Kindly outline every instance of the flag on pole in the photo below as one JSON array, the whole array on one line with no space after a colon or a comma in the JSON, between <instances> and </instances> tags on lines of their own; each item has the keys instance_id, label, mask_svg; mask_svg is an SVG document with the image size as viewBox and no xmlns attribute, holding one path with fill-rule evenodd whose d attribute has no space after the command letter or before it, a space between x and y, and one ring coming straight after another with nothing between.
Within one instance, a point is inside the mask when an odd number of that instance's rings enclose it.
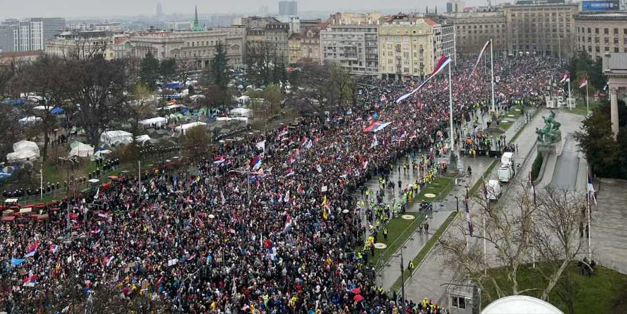
<instances>
[{"instance_id":1,"label":"flag on pole","mask_svg":"<svg viewBox=\"0 0 627 314\"><path fill-rule=\"evenodd\" d=\"M221 199L221 204L224 205L226 204L226 199L223 193L223 191L220 191Z\"/></svg>"},{"instance_id":2,"label":"flag on pole","mask_svg":"<svg viewBox=\"0 0 627 314\"><path fill-rule=\"evenodd\" d=\"M20 259L12 258L11 260L11 264L14 266L18 266L24 262L26 260L24 259Z\"/></svg>"},{"instance_id":3,"label":"flag on pole","mask_svg":"<svg viewBox=\"0 0 627 314\"><path fill-rule=\"evenodd\" d=\"M440 73L446 66L450 64L451 61L449 57L445 55L443 55L439 60L431 75L431 77L433 77Z\"/></svg>"},{"instance_id":4,"label":"flag on pole","mask_svg":"<svg viewBox=\"0 0 627 314\"><path fill-rule=\"evenodd\" d=\"M223 163L226 159L227 158L223 155L219 156L218 156L214 158L214 164L219 164Z\"/></svg>"},{"instance_id":5,"label":"flag on pole","mask_svg":"<svg viewBox=\"0 0 627 314\"><path fill-rule=\"evenodd\" d=\"M471 76L474 72L475 73L477 67L483 55L488 47L490 46L491 42L489 39L484 45L480 53L474 66L472 71L470 73ZM469 77L470 79L470 76Z\"/></svg>"},{"instance_id":6,"label":"flag on pole","mask_svg":"<svg viewBox=\"0 0 627 314\"><path fill-rule=\"evenodd\" d=\"M252 166L252 170L254 171L258 170L262 163L261 158L259 155L257 155L251 160L250 165Z\"/></svg>"},{"instance_id":7,"label":"flag on pole","mask_svg":"<svg viewBox=\"0 0 627 314\"><path fill-rule=\"evenodd\" d=\"M563 76L561 80L560 79L560 83L562 83L569 82L570 80L569 72L566 72Z\"/></svg>"},{"instance_id":8,"label":"flag on pole","mask_svg":"<svg viewBox=\"0 0 627 314\"><path fill-rule=\"evenodd\" d=\"M588 73L584 74L580 83L579 88L582 88L587 86L588 84L588 74L586 74Z\"/></svg>"}]
</instances>

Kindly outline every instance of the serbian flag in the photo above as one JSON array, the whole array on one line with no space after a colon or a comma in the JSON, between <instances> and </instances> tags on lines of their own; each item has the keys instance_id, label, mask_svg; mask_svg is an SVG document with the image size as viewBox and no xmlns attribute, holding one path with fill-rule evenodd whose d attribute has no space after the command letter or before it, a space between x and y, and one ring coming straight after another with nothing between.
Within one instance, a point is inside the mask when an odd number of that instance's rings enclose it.
<instances>
[{"instance_id":1,"label":"serbian flag","mask_svg":"<svg viewBox=\"0 0 627 314\"><path fill-rule=\"evenodd\" d=\"M39 243L38 239L34 244L30 246L28 252L25 256L25 258L32 257L36 254Z\"/></svg>"},{"instance_id":2,"label":"serbian flag","mask_svg":"<svg viewBox=\"0 0 627 314\"><path fill-rule=\"evenodd\" d=\"M252 170L255 171L256 171L261 167L262 163L262 162L261 158L257 155L251 161Z\"/></svg>"},{"instance_id":3,"label":"serbian flag","mask_svg":"<svg viewBox=\"0 0 627 314\"><path fill-rule=\"evenodd\" d=\"M286 176L287 177L293 176L295 174L295 170L293 168L289 168L287 173Z\"/></svg>"},{"instance_id":4,"label":"serbian flag","mask_svg":"<svg viewBox=\"0 0 627 314\"><path fill-rule=\"evenodd\" d=\"M471 76L474 72L475 73L477 67L487 48L488 47L489 47L491 43L491 39L484 44L484 45L480 53L474 66L472 71L470 73ZM470 79L470 76L469 77Z\"/></svg>"},{"instance_id":5,"label":"serbian flag","mask_svg":"<svg viewBox=\"0 0 627 314\"><path fill-rule=\"evenodd\" d=\"M446 66L450 64L451 61L449 57L444 55L443 55L438 62L431 75L431 77L433 77L440 73Z\"/></svg>"},{"instance_id":6,"label":"serbian flag","mask_svg":"<svg viewBox=\"0 0 627 314\"><path fill-rule=\"evenodd\" d=\"M52 244L49 250L51 254L52 253L53 254L57 252L58 250L58 245L56 245Z\"/></svg>"},{"instance_id":7,"label":"serbian flag","mask_svg":"<svg viewBox=\"0 0 627 314\"><path fill-rule=\"evenodd\" d=\"M214 164L220 164L226 161L226 159L225 155L220 155L222 156L218 156L214 158Z\"/></svg>"},{"instance_id":8,"label":"serbian flag","mask_svg":"<svg viewBox=\"0 0 627 314\"><path fill-rule=\"evenodd\" d=\"M561 80L560 79L560 83L562 83L569 82L570 80L569 72L566 72L563 76Z\"/></svg>"},{"instance_id":9,"label":"serbian flag","mask_svg":"<svg viewBox=\"0 0 627 314\"><path fill-rule=\"evenodd\" d=\"M113 255L110 255L106 256L103 260L103 264L104 264L108 267L115 258Z\"/></svg>"},{"instance_id":10,"label":"serbian flag","mask_svg":"<svg viewBox=\"0 0 627 314\"><path fill-rule=\"evenodd\" d=\"M38 275L34 274L27 277L22 280L24 284L24 286L33 286L37 283L38 279Z\"/></svg>"},{"instance_id":11,"label":"serbian flag","mask_svg":"<svg viewBox=\"0 0 627 314\"><path fill-rule=\"evenodd\" d=\"M586 74L588 73L584 74L581 80L579 87L580 88L586 87L588 84L588 74Z\"/></svg>"}]
</instances>

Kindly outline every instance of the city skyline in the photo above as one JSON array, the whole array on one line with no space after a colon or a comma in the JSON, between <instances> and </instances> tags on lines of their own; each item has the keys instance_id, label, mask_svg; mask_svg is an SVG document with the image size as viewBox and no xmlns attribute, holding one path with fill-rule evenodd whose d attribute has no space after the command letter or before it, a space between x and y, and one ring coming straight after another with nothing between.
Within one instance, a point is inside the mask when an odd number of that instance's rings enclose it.
<instances>
[{"instance_id":1,"label":"city skyline","mask_svg":"<svg viewBox=\"0 0 627 314\"><path fill-rule=\"evenodd\" d=\"M156 8L160 0L140 0L131 2L118 0L112 0L107 2L95 1L62 0L63 4L52 7L46 5L48 1L40 0L30 0L29 5L29 10L24 10L22 6L17 3L5 3L0 6L0 20L11 18L22 19L32 17L64 17L69 19L76 18L100 18L146 16L155 16ZM373 0L358 1L354 0L344 1L340 4L329 0L322 0L314 2L298 1L298 12L319 11L385 11L396 10L407 12L419 10L423 11L426 6L432 7L438 6L438 11L444 11L446 3L438 0L422 0L418 2L407 0L394 0L383 3ZM214 0L203 2L196 0L182 0L172 4L161 2L163 15L180 14L193 14L194 5L198 5L199 15L214 14L256 14L261 6L268 6L271 13L278 13L278 0L239 0L237 5ZM472 6L487 5L487 1L481 0L465 0L466 6ZM121 6L125 10L119 10Z\"/></svg>"}]
</instances>

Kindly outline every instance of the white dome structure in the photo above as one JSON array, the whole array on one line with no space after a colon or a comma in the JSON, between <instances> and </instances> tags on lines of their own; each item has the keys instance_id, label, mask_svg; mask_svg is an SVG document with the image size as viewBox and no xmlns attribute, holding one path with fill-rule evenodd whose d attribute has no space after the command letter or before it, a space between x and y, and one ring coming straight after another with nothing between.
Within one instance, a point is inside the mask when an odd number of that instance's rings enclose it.
<instances>
[{"instance_id":1,"label":"white dome structure","mask_svg":"<svg viewBox=\"0 0 627 314\"><path fill-rule=\"evenodd\" d=\"M512 296L504 297L493 302L483 309L482 314L564 314L563 312L554 306L540 299L528 296L518 295L516 296Z\"/></svg>"}]
</instances>

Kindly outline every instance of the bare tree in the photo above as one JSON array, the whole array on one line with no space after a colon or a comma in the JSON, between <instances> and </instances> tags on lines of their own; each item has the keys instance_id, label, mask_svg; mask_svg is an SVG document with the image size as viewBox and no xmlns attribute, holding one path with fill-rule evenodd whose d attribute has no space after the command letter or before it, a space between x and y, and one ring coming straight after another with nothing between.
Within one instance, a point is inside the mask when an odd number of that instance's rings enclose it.
<instances>
[{"instance_id":1,"label":"bare tree","mask_svg":"<svg viewBox=\"0 0 627 314\"><path fill-rule=\"evenodd\" d=\"M547 300L559 281L563 277L569 263L573 261L580 252L581 244L577 236L582 217L580 208L581 200L576 194L550 189L535 194L530 192L530 186L520 182L516 186L510 187L510 193L514 193L510 199L506 196L497 203L489 201L488 196L491 192L485 188L473 197L475 205L471 211L471 221L475 230L473 237L477 239L477 245L467 245L466 232L469 228L467 221L461 221L457 226L461 233L451 233L440 241L440 248L447 256L449 261L465 278L474 282L493 300L504 296L522 294L534 290L540 298ZM535 287L521 290L519 271L528 264L535 253L543 267L536 267L532 272L545 280L539 280ZM495 272L484 271L491 268L499 268L500 273L505 273L507 279L504 283L495 276ZM487 254L484 254L483 240L485 241Z\"/></svg>"},{"instance_id":2,"label":"bare tree","mask_svg":"<svg viewBox=\"0 0 627 314\"><path fill-rule=\"evenodd\" d=\"M27 93L33 93L40 97L37 108L31 107L26 107L26 112L29 116L33 116L41 120L36 124L37 129L43 136L43 161L47 161L49 143L51 134L58 125L56 116L52 111L57 105L61 105L65 92L61 81L64 71L64 65L60 59L53 57L43 56L33 63L26 65L13 82L18 90Z\"/></svg>"},{"instance_id":3,"label":"bare tree","mask_svg":"<svg viewBox=\"0 0 627 314\"><path fill-rule=\"evenodd\" d=\"M84 129L87 140L95 149L98 145L102 133L114 122L124 118L124 107L127 101L127 80L124 63L118 60L112 61L107 61L98 56L92 59L68 61L68 68L65 82L68 92L68 98L72 100L78 124Z\"/></svg>"},{"instance_id":4,"label":"bare tree","mask_svg":"<svg viewBox=\"0 0 627 314\"><path fill-rule=\"evenodd\" d=\"M537 268L539 272L546 281L546 287L540 295L541 299L548 300L550 294L568 271L568 267L582 251L582 241L579 236L580 229L586 221L585 208L582 204L586 204L584 196L569 191L549 188L538 195L539 210L534 214L535 228L534 246L539 254L544 266ZM574 300L572 293L568 293L573 287L571 278L565 278L567 282L563 282L560 298L569 303L574 314Z\"/></svg>"}]
</instances>

